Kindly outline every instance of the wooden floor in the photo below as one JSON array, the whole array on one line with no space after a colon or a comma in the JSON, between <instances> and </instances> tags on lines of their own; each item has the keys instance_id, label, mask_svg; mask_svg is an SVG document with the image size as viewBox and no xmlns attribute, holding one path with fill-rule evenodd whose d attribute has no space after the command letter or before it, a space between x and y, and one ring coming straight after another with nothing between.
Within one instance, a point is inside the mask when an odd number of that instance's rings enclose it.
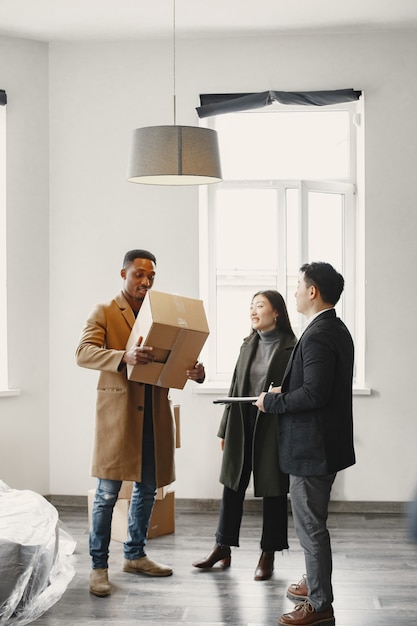
<instances>
[{"instance_id":1,"label":"wooden floor","mask_svg":"<svg viewBox=\"0 0 417 626\"><path fill-rule=\"evenodd\" d=\"M60 601L33 623L37 626L93 626L109 624L123 626L151 624L177 626L191 625L212 626L226 625L241 626L262 626L276 624L278 616L295 605L285 597L287 585L299 580L304 572L304 560L290 520L290 551L276 555L276 567L272 580L260 582L252 580L259 556L260 519L257 513L246 514L242 524L241 547L233 549L231 569L202 571L191 566L192 561L204 555L213 547L217 513L195 513L176 511L176 533L148 541L147 552L149 557L174 567L174 576L159 579L122 573L122 543L112 542L109 573L113 589L112 595L106 598L97 598L88 592L89 569L87 509L65 507L60 512L60 518L78 544L72 558L76 573ZM334 560L334 606L337 626L417 626L417 546L409 542L404 518L397 514L362 514L332 513L329 518Z\"/></svg>"}]
</instances>

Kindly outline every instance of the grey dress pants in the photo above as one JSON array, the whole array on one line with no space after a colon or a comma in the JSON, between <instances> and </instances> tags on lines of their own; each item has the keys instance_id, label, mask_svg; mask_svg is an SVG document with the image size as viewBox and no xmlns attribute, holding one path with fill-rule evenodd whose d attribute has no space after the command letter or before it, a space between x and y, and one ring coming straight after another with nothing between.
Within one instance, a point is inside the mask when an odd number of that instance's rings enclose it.
<instances>
[{"instance_id":1,"label":"grey dress pants","mask_svg":"<svg viewBox=\"0 0 417 626\"><path fill-rule=\"evenodd\" d=\"M301 546L304 550L308 592L308 598L315 611L321 611L326 609L333 603L333 595L331 579L332 575L332 557L329 533L327 527L328 507L331 490L336 474L320 476L298 476L290 475L290 496L295 530Z\"/></svg>"}]
</instances>

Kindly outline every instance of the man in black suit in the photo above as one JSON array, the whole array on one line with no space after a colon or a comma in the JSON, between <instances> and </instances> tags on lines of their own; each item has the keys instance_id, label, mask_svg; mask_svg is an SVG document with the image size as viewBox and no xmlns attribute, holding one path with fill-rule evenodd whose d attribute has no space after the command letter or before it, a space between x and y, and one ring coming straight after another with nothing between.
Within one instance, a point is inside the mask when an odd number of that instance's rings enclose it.
<instances>
[{"instance_id":1,"label":"man in black suit","mask_svg":"<svg viewBox=\"0 0 417 626\"><path fill-rule=\"evenodd\" d=\"M259 396L256 404L261 411L279 414L278 439L281 471L290 474L290 494L295 529L305 555L306 577L288 588L288 597L299 602L293 612L281 615L279 624L298 626L334 626L331 549L327 521L330 493L337 472L355 464L352 410L352 386L354 351L352 338L344 323L337 317L334 308L344 288L344 279L330 264L319 262L301 266L296 298L298 311L307 317L307 325L290 358L281 386Z\"/></svg>"}]
</instances>

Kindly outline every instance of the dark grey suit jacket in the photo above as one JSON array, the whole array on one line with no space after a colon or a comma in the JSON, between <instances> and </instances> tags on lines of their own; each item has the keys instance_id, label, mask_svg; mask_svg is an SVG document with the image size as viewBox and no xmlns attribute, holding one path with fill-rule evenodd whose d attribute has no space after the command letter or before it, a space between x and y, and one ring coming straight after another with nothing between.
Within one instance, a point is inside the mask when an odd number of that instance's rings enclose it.
<instances>
[{"instance_id":1,"label":"dark grey suit jacket","mask_svg":"<svg viewBox=\"0 0 417 626\"><path fill-rule=\"evenodd\" d=\"M264 401L264 407L267 413L279 413L278 427L279 457L281 470L286 473L301 476L313 476L331 474L355 464L353 437L352 398L352 386L354 355L353 341L349 332L345 325L336 315L335 310L331 309L322 313L309 324L296 346L287 367L282 383L282 394L266 394Z\"/></svg>"}]
</instances>

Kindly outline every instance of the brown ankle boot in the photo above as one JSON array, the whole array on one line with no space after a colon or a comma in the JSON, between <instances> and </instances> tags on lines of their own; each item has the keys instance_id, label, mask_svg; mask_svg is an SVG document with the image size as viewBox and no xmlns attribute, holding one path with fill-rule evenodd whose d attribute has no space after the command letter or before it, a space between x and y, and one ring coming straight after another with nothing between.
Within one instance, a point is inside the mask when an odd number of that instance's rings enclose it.
<instances>
[{"instance_id":1,"label":"brown ankle boot","mask_svg":"<svg viewBox=\"0 0 417 626\"><path fill-rule=\"evenodd\" d=\"M110 584L108 580L108 569L100 568L98 569L92 569L90 573L89 591L93 594L99 597L103 597L108 596L111 592L111 588Z\"/></svg>"},{"instance_id":2,"label":"brown ankle boot","mask_svg":"<svg viewBox=\"0 0 417 626\"><path fill-rule=\"evenodd\" d=\"M274 552L262 552L255 573L254 580L258 581L267 580L271 578L274 568Z\"/></svg>"},{"instance_id":3,"label":"brown ankle boot","mask_svg":"<svg viewBox=\"0 0 417 626\"><path fill-rule=\"evenodd\" d=\"M191 564L195 567L204 569L205 568L212 568L216 563L220 561L220 567L225 568L230 567L231 563L231 550L229 546L227 546L216 544L212 550L205 558Z\"/></svg>"}]
</instances>

